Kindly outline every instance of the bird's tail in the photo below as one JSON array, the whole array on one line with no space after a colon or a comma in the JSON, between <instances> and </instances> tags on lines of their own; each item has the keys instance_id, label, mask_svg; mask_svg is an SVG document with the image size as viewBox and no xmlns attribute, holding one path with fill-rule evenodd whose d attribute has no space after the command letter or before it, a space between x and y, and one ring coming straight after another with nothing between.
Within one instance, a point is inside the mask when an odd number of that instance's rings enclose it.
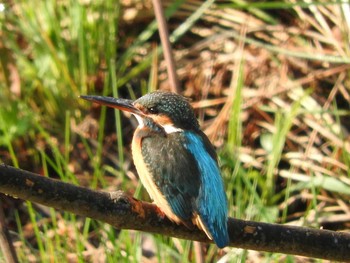
<instances>
[{"instance_id":1,"label":"bird's tail","mask_svg":"<svg viewBox=\"0 0 350 263\"><path fill-rule=\"evenodd\" d=\"M196 215L193 219L193 223L198 226L201 230L203 230L209 239L214 241L219 248L223 248L229 244L229 237L227 229L227 225L226 227L213 227L209 228L203 219L198 215Z\"/></svg>"}]
</instances>

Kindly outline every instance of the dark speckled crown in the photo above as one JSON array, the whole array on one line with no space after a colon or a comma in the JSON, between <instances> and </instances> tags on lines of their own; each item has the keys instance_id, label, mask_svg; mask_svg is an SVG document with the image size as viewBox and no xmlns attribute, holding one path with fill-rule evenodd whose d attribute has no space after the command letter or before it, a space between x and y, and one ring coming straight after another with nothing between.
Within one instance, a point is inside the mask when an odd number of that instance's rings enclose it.
<instances>
[{"instance_id":1,"label":"dark speckled crown","mask_svg":"<svg viewBox=\"0 0 350 263\"><path fill-rule=\"evenodd\" d=\"M174 124L178 128L192 130L199 130L199 125L194 113L193 109L185 97L174 93L161 91L157 91L145 95L134 102L135 105L139 104L146 108L149 113L160 115L164 115L170 118Z\"/></svg>"}]
</instances>

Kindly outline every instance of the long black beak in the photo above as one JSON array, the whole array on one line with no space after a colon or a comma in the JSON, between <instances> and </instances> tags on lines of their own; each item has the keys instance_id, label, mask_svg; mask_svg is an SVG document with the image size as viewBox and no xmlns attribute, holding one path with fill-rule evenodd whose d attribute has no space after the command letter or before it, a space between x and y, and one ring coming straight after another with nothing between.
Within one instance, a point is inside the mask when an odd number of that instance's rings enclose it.
<instances>
[{"instance_id":1,"label":"long black beak","mask_svg":"<svg viewBox=\"0 0 350 263\"><path fill-rule=\"evenodd\" d=\"M140 110L133 105L133 101L132 100L117 98L100 96L92 95L81 95L79 97L85 100L97 103L97 104L104 105L109 107L116 108L121 110L126 111L139 115L144 115Z\"/></svg>"}]
</instances>

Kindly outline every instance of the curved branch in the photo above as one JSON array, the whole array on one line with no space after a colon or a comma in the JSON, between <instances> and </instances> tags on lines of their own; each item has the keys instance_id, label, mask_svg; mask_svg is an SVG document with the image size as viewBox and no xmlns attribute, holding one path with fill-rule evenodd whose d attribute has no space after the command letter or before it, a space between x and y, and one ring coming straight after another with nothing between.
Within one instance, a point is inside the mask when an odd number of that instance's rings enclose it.
<instances>
[{"instance_id":1,"label":"curved branch","mask_svg":"<svg viewBox=\"0 0 350 263\"><path fill-rule=\"evenodd\" d=\"M27 200L95 219L108 223L119 229L131 229L160 234L179 238L206 242L210 242L204 233L194 227L190 229L182 225L178 225L167 219L164 215L155 205L132 198L121 191L111 193L92 190L42 176L5 165L0 165L0 192L19 198ZM274 224L261 223L230 218L228 222L230 238L230 246L256 250L299 255L341 261L350 261L350 237L349 233Z\"/></svg>"}]
</instances>

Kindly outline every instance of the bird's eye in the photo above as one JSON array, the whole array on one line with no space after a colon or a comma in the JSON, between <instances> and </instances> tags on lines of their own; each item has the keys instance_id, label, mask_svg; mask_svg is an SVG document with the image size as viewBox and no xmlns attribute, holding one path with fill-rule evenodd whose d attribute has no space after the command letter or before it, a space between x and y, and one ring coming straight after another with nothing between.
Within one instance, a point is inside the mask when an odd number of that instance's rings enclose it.
<instances>
[{"instance_id":1,"label":"bird's eye","mask_svg":"<svg viewBox=\"0 0 350 263\"><path fill-rule=\"evenodd\" d=\"M158 111L155 107L152 107L148 108L149 113L153 114L157 114L158 112Z\"/></svg>"}]
</instances>

